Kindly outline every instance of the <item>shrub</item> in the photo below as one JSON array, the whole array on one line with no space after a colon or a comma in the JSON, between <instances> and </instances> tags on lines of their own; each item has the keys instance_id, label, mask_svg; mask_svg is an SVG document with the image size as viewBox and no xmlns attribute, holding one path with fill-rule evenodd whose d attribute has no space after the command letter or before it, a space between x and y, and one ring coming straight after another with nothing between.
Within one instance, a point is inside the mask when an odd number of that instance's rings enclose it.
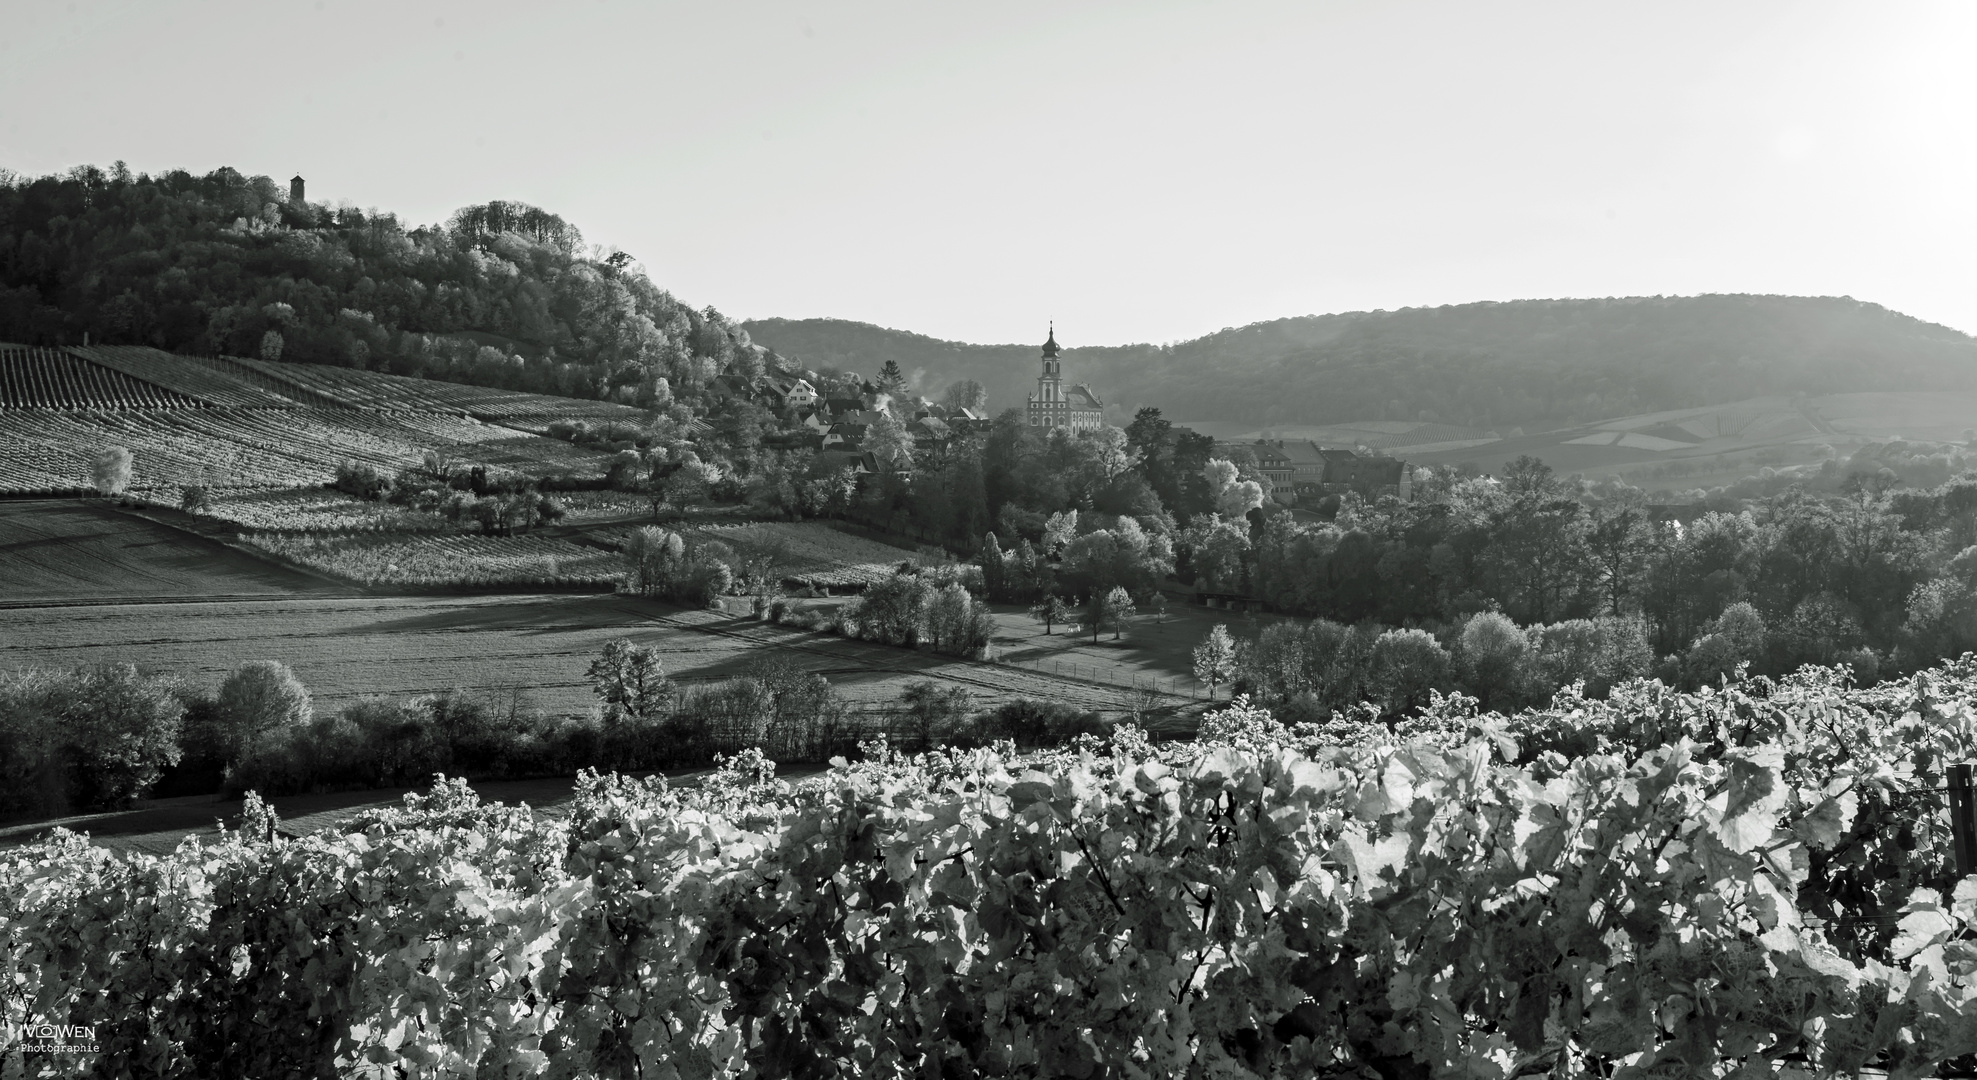
<instances>
[{"instance_id":1,"label":"shrub","mask_svg":"<svg viewBox=\"0 0 1977 1080\"><path fill-rule=\"evenodd\" d=\"M186 705L180 682L170 677L146 675L128 663L61 671L29 670L0 677L0 813L58 814L71 809L123 807L145 794L167 768L180 760L178 737Z\"/></svg>"},{"instance_id":2,"label":"shrub","mask_svg":"<svg viewBox=\"0 0 1977 1080\"><path fill-rule=\"evenodd\" d=\"M1508 617L1496 612L1478 612L1465 623L1459 637L1458 655L1462 680L1468 691L1480 699L1486 708L1508 710L1516 707L1526 699L1532 680L1532 650L1528 639Z\"/></svg>"},{"instance_id":3,"label":"shrub","mask_svg":"<svg viewBox=\"0 0 1977 1080\"><path fill-rule=\"evenodd\" d=\"M1083 733L1102 735L1108 729L1097 712L1081 711L1064 703L1019 699L1004 704L989 712L978 715L972 725L976 739L983 743L1007 739L1022 747L1058 746Z\"/></svg>"},{"instance_id":4,"label":"shrub","mask_svg":"<svg viewBox=\"0 0 1977 1080\"><path fill-rule=\"evenodd\" d=\"M909 748L921 751L929 750L957 733L972 709L974 698L964 686L930 680L922 680L908 685L898 697L903 709Z\"/></svg>"}]
</instances>

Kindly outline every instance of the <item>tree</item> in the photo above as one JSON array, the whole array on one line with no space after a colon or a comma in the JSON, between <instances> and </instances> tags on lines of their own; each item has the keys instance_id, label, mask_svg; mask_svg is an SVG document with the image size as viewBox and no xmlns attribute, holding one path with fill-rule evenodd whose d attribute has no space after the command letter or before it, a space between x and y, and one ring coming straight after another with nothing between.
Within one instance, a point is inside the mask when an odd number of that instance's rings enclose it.
<instances>
[{"instance_id":1,"label":"tree","mask_svg":"<svg viewBox=\"0 0 1977 1080\"><path fill-rule=\"evenodd\" d=\"M1237 657L1235 643L1225 624L1217 624L1192 652L1193 674L1198 681L1208 684L1211 698L1219 685L1234 676Z\"/></svg>"},{"instance_id":2,"label":"tree","mask_svg":"<svg viewBox=\"0 0 1977 1080\"><path fill-rule=\"evenodd\" d=\"M1034 603L1030 609L1030 614L1038 621L1044 623L1046 636L1051 635L1055 622L1068 622L1074 614L1069 604L1061 598L1053 594L1045 594Z\"/></svg>"},{"instance_id":3,"label":"tree","mask_svg":"<svg viewBox=\"0 0 1977 1080\"><path fill-rule=\"evenodd\" d=\"M903 391L906 384L906 380L896 360L887 359L881 367L876 384L880 392L890 395L896 395Z\"/></svg>"},{"instance_id":4,"label":"tree","mask_svg":"<svg viewBox=\"0 0 1977 1080\"><path fill-rule=\"evenodd\" d=\"M92 476L93 484L100 494L106 497L124 493L131 479L133 464L133 454L128 448L118 445L109 445L98 453L92 462Z\"/></svg>"},{"instance_id":5,"label":"tree","mask_svg":"<svg viewBox=\"0 0 1977 1080\"><path fill-rule=\"evenodd\" d=\"M665 502L672 506L676 514L684 516L687 507L706 497L707 485L703 467L692 462L679 467L664 480L663 489Z\"/></svg>"},{"instance_id":6,"label":"tree","mask_svg":"<svg viewBox=\"0 0 1977 1080\"><path fill-rule=\"evenodd\" d=\"M284 347L284 340L282 335L278 330L268 329L262 334L258 348L258 356L265 361L276 362L281 360Z\"/></svg>"},{"instance_id":7,"label":"tree","mask_svg":"<svg viewBox=\"0 0 1977 1080\"><path fill-rule=\"evenodd\" d=\"M907 468L911 465L914 440L903 422L888 412L882 412L867 427L862 447L872 454L882 472L892 472Z\"/></svg>"},{"instance_id":8,"label":"tree","mask_svg":"<svg viewBox=\"0 0 1977 1080\"><path fill-rule=\"evenodd\" d=\"M1215 509L1225 518L1239 520L1244 518L1250 510L1260 508L1263 504L1265 492L1260 481L1239 479L1239 467L1234 463L1224 459L1212 459L1203 471Z\"/></svg>"},{"instance_id":9,"label":"tree","mask_svg":"<svg viewBox=\"0 0 1977 1080\"><path fill-rule=\"evenodd\" d=\"M1521 701L1531 677L1532 648L1528 638L1508 617L1496 612L1478 612L1466 622L1459 637L1459 658L1464 682L1485 708L1508 710Z\"/></svg>"},{"instance_id":10,"label":"tree","mask_svg":"<svg viewBox=\"0 0 1977 1080\"><path fill-rule=\"evenodd\" d=\"M210 491L204 484L187 484L182 487L180 507L184 512L196 514L210 510L215 503Z\"/></svg>"},{"instance_id":11,"label":"tree","mask_svg":"<svg viewBox=\"0 0 1977 1080\"><path fill-rule=\"evenodd\" d=\"M977 411L984 409L987 403L987 394L981 383L972 379L963 379L949 385L943 393L942 403L951 409L966 409Z\"/></svg>"},{"instance_id":12,"label":"tree","mask_svg":"<svg viewBox=\"0 0 1977 1080\"><path fill-rule=\"evenodd\" d=\"M1079 512L1075 508L1066 511L1052 514L1045 524L1042 545L1045 555L1057 554L1076 537Z\"/></svg>"},{"instance_id":13,"label":"tree","mask_svg":"<svg viewBox=\"0 0 1977 1080\"><path fill-rule=\"evenodd\" d=\"M630 571L627 584L632 592L641 595L655 596L664 595L669 591L684 561L685 550L683 540L678 534L656 526L646 526L634 530L628 538L626 550Z\"/></svg>"},{"instance_id":14,"label":"tree","mask_svg":"<svg viewBox=\"0 0 1977 1080\"><path fill-rule=\"evenodd\" d=\"M1613 617L1622 614L1623 601L1638 589L1651 549L1652 538L1641 511L1633 507L1622 507L1612 510L1594 511L1590 526L1585 533L1585 546L1602 597Z\"/></svg>"},{"instance_id":15,"label":"tree","mask_svg":"<svg viewBox=\"0 0 1977 1080\"><path fill-rule=\"evenodd\" d=\"M1007 557L1001 548L996 534L991 530L986 536L979 554L979 562L982 572L984 593L992 598L1005 599L1009 594Z\"/></svg>"},{"instance_id":16,"label":"tree","mask_svg":"<svg viewBox=\"0 0 1977 1080\"><path fill-rule=\"evenodd\" d=\"M616 723L629 719L654 719L661 714L674 689L666 674L657 649L621 638L608 642L585 673L596 695L603 701L606 722Z\"/></svg>"},{"instance_id":17,"label":"tree","mask_svg":"<svg viewBox=\"0 0 1977 1080\"><path fill-rule=\"evenodd\" d=\"M1104 618L1113 631L1115 640L1119 639L1127 620L1134 614L1135 608L1132 598L1125 588L1114 586L1105 596L1102 602Z\"/></svg>"},{"instance_id":18,"label":"tree","mask_svg":"<svg viewBox=\"0 0 1977 1080\"><path fill-rule=\"evenodd\" d=\"M1371 655L1372 678L1379 691L1384 710L1390 715L1398 715L1427 704L1431 699L1431 691L1447 688L1451 682L1452 663L1448 653L1432 635L1418 629L1384 631L1373 643Z\"/></svg>"},{"instance_id":19,"label":"tree","mask_svg":"<svg viewBox=\"0 0 1977 1080\"><path fill-rule=\"evenodd\" d=\"M312 700L306 688L285 663L266 660L245 663L232 670L218 691L218 712L230 761L237 764L270 738L309 723L313 715Z\"/></svg>"},{"instance_id":20,"label":"tree","mask_svg":"<svg viewBox=\"0 0 1977 1080\"><path fill-rule=\"evenodd\" d=\"M973 697L965 687L931 680L922 680L908 685L899 695L917 750L931 750L940 737L954 731L973 709Z\"/></svg>"},{"instance_id":21,"label":"tree","mask_svg":"<svg viewBox=\"0 0 1977 1080\"><path fill-rule=\"evenodd\" d=\"M1164 616L1168 607L1168 602L1163 592L1155 590L1150 598L1148 606L1155 618L1156 623L1164 623Z\"/></svg>"}]
</instances>

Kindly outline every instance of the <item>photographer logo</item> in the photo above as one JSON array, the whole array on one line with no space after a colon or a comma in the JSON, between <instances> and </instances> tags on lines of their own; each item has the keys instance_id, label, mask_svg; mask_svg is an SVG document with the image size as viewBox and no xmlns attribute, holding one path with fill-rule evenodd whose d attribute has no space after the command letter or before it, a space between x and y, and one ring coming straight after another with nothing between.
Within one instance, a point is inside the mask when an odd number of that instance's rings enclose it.
<instances>
[{"instance_id":1,"label":"photographer logo","mask_svg":"<svg viewBox=\"0 0 1977 1080\"><path fill-rule=\"evenodd\" d=\"M94 1025L40 1023L13 1025L9 1048L21 1053L99 1053Z\"/></svg>"}]
</instances>

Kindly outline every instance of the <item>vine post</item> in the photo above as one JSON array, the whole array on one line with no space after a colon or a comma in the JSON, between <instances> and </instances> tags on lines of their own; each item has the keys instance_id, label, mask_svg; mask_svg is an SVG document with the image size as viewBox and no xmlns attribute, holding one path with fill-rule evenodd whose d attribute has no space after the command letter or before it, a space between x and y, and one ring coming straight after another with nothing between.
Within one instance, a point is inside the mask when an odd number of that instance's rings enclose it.
<instances>
[{"instance_id":1,"label":"vine post","mask_svg":"<svg viewBox=\"0 0 1977 1080\"><path fill-rule=\"evenodd\" d=\"M1965 762L1950 765L1948 790L1952 823L1952 836L1959 879L1977 873L1977 799L1973 799L1973 763Z\"/></svg>"}]
</instances>

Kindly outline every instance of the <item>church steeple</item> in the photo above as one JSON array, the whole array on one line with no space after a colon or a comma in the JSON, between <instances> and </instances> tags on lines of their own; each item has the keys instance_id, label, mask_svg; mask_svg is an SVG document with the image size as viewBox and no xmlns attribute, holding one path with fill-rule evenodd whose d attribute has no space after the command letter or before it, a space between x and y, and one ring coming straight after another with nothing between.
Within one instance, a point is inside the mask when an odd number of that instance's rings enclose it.
<instances>
[{"instance_id":1,"label":"church steeple","mask_svg":"<svg viewBox=\"0 0 1977 1080\"><path fill-rule=\"evenodd\" d=\"M1103 425L1102 403L1087 385L1079 384L1066 388L1062 382L1060 347L1055 338L1053 321L1042 349L1041 367L1036 391L1029 396L1026 418L1031 426L1080 430L1097 428Z\"/></svg>"}]
</instances>

